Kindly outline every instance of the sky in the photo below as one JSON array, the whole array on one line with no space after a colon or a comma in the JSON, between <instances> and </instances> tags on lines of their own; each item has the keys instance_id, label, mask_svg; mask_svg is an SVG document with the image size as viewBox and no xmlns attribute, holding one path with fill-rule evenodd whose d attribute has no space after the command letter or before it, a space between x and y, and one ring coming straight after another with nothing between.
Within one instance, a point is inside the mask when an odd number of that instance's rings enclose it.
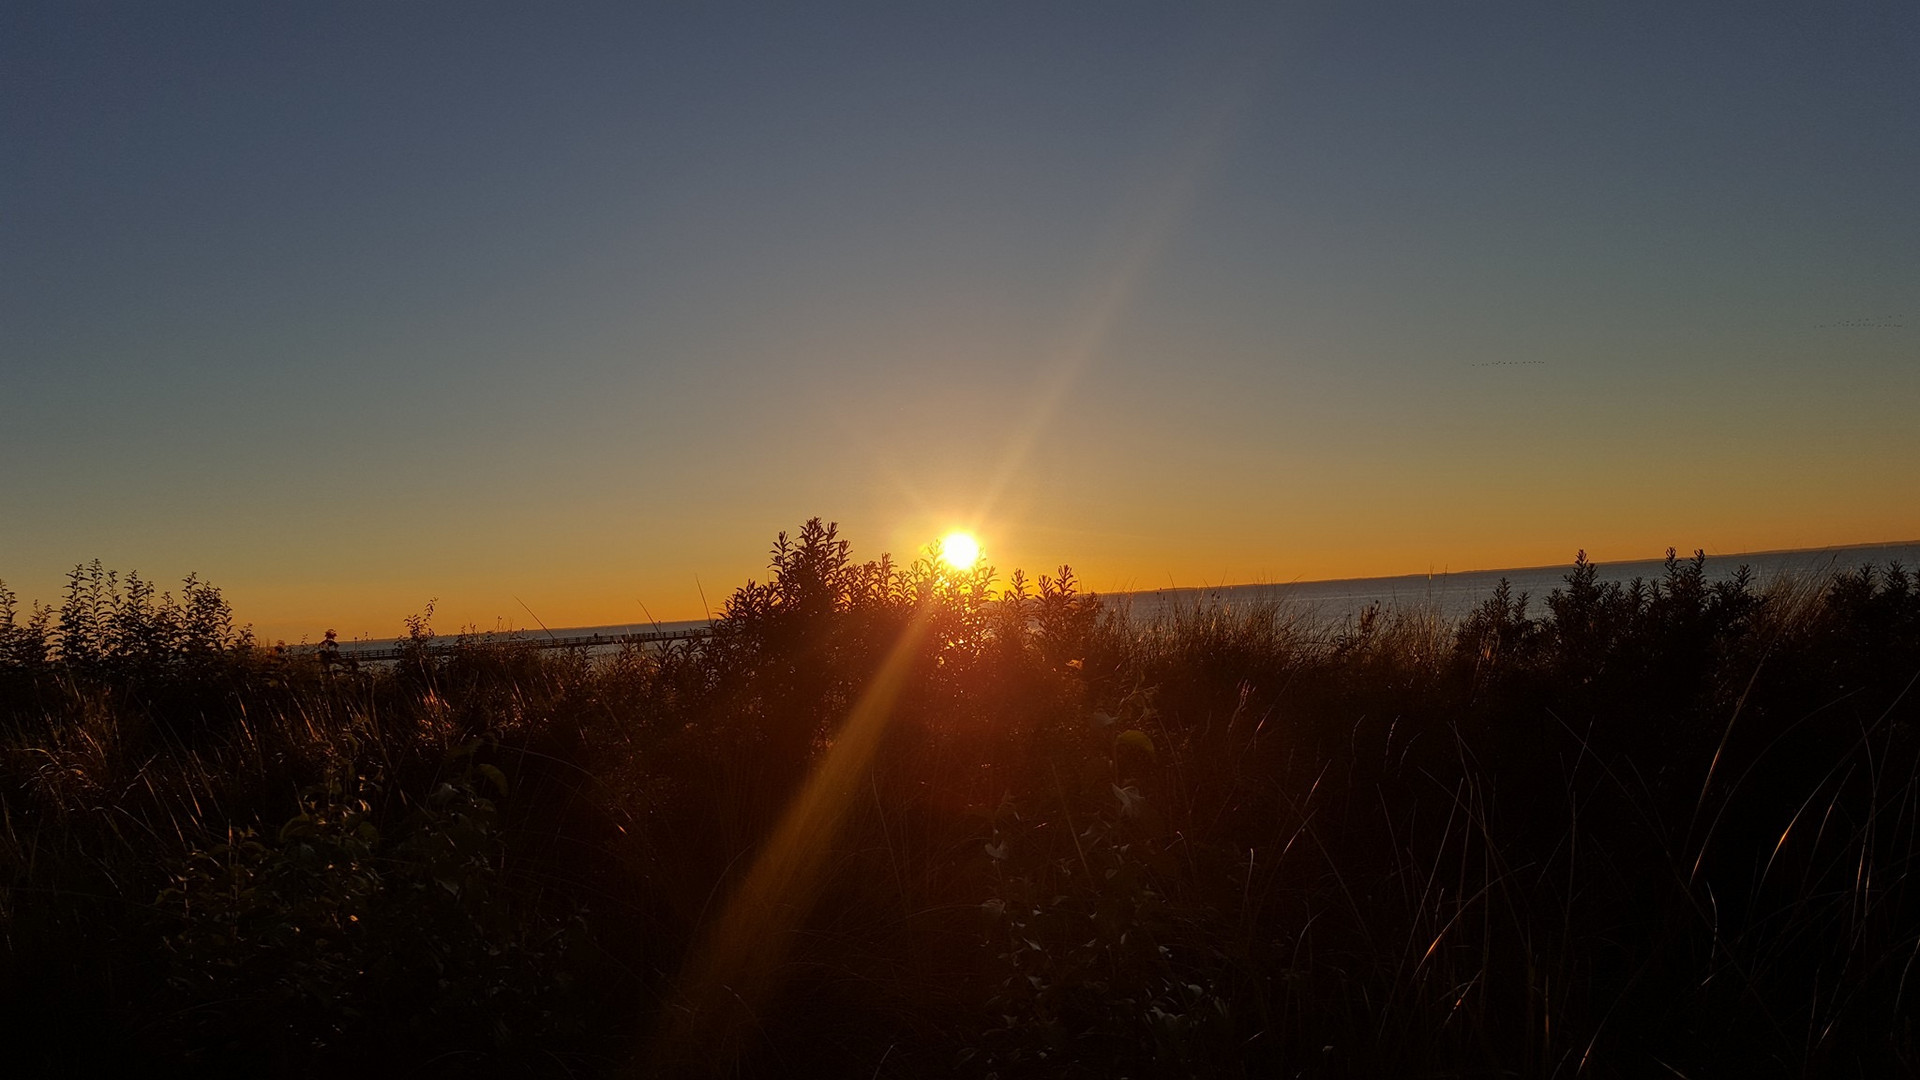
<instances>
[{"instance_id":1,"label":"sky","mask_svg":"<svg viewBox=\"0 0 1920 1080\"><path fill-rule=\"evenodd\" d=\"M66 569L93 558L165 583L193 572L216 583L263 638L386 637L433 599L439 629L697 619L764 566L774 534L816 516L839 522L857 557L909 554L954 527L975 530L992 564L1036 574L1066 562L1099 591L1411 573L1651 557L1670 545L1718 553L1920 539L1920 5L969 4L959 5L27 4L0 3L0 577L24 597L56 601Z\"/></svg>"}]
</instances>

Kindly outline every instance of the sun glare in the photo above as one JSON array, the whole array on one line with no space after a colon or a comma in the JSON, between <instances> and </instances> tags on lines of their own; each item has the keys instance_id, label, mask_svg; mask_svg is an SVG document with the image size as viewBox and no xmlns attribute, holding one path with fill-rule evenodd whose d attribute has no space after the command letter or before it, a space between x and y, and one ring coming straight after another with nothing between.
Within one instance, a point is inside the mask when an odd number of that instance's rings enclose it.
<instances>
[{"instance_id":1,"label":"sun glare","mask_svg":"<svg viewBox=\"0 0 1920 1080\"><path fill-rule=\"evenodd\" d=\"M956 531L942 538L941 543L941 559L955 570L968 571L972 569L979 556L980 549L977 540L969 533Z\"/></svg>"}]
</instances>

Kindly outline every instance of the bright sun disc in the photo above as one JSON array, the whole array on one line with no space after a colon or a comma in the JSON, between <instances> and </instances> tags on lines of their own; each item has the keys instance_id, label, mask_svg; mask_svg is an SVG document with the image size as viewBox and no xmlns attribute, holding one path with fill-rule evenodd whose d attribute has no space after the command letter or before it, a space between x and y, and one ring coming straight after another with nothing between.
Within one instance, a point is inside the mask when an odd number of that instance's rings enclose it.
<instances>
[{"instance_id":1,"label":"bright sun disc","mask_svg":"<svg viewBox=\"0 0 1920 1080\"><path fill-rule=\"evenodd\" d=\"M966 532L953 532L941 539L941 559L954 569L965 571L972 569L979 556L979 545L976 539Z\"/></svg>"}]
</instances>

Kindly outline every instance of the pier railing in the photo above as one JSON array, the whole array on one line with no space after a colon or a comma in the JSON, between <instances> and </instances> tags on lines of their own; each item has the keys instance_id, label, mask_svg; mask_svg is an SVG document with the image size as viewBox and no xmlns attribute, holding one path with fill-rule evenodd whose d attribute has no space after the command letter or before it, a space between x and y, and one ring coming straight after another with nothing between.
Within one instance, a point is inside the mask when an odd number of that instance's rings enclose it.
<instances>
[{"instance_id":1,"label":"pier railing","mask_svg":"<svg viewBox=\"0 0 1920 1080\"><path fill-rule=\"evenodd\" d=\"M696 641L711 637L712 629L704 627L664 631L650 631L625 634L599 634L572 636L532 635L490 639L519 647L545 649L613 647L681 641ZM407 649L397 645L377 648L358 648L344 642L332 655L339 661L369 662L396 661L407 655ZM448 651L461 647L462 643L485 639L455 638L430 642L424 647L431 651ZM301 651L325 654L326 650L316 646Z\"/></svg>"}]
</instances>

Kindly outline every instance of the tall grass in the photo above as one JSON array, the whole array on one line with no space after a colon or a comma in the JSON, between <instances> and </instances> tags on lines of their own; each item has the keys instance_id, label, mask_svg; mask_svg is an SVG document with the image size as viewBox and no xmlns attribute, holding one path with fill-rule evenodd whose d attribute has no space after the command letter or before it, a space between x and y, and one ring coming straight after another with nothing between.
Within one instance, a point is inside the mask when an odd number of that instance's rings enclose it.
<instances>
[{"instance_id":1,"label":"tall grass","mask_svg":"<svg viewBox=\"0 0 1920 1080\"><path fill-rule=\"evenodd\" d=\"M737 590L711 642L602 657L539 651L510 638L439 640L416 618L403 662L375 667L264 648L235 630L217 591L195 580L178 601L82 566L58 612L0 603L0 1005L12 1058L26 1073L106 1070L394 1074L979 1076L1890 1075L1914 1072L1920 901L1910 886L1920 807L1920 588L1898 567L1807 583L1706 582L1702 559L1672 559L1660 580L1610 586L1582 556L1550 598L1495 593L1467 620L1377 609L1337 623L1272 605L1196 604L1141 621L1079 593L1067 569L1039 581L855 560L833 528L813 522L775 545L768 581ZM697 945L711 936L846 717L917 614L928 622L868 767L838 788L816 880L780 899L779 935L724 1041L661 1058L658 1033L711 1004L696 987Z\"/></svg>"}]
</instances>

